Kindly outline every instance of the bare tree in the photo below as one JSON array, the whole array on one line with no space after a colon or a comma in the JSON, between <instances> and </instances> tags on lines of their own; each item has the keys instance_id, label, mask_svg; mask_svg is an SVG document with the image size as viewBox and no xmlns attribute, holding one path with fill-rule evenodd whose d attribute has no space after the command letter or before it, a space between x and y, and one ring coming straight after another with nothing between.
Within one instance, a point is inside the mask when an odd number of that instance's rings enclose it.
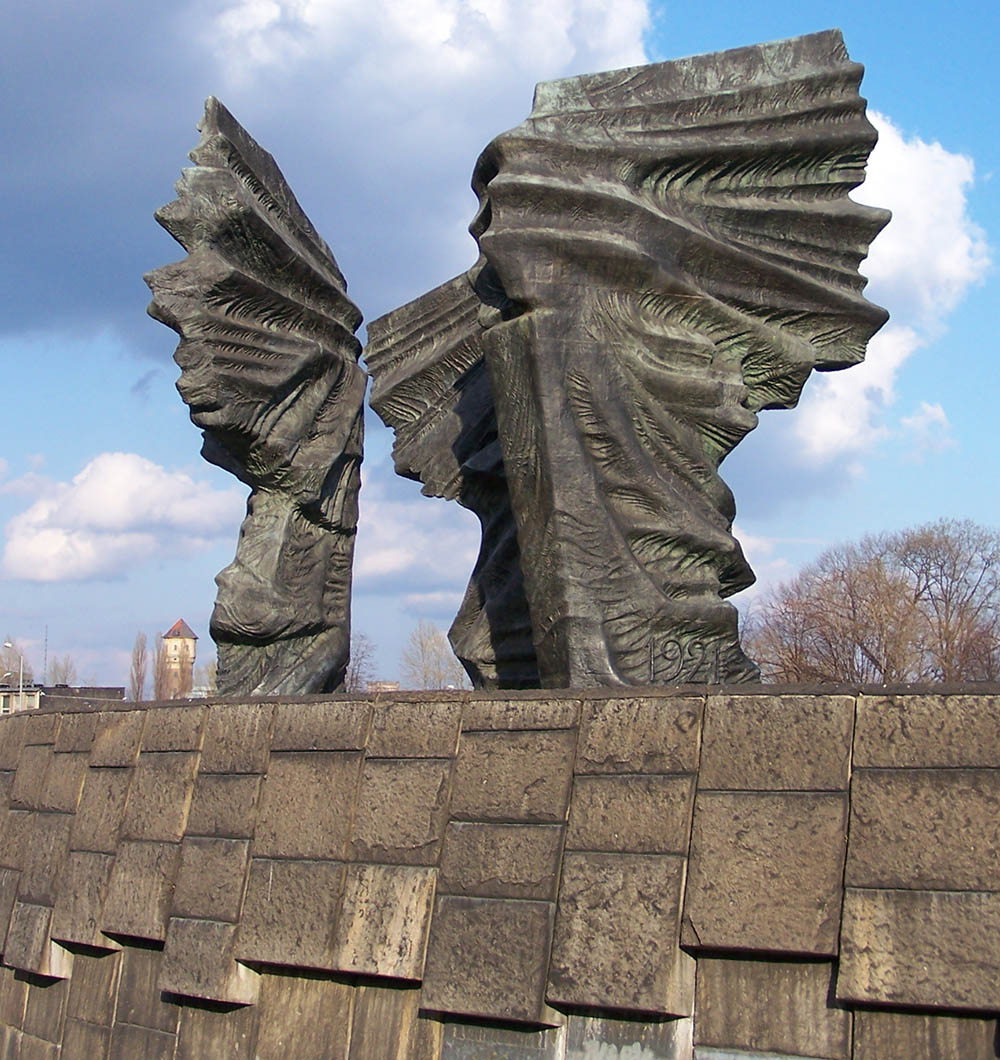
<instances>
[{"instance_id":1,"label":"bare tree","mask_svg":"<svg viewBox=\"0 0 1000 1060\"><path fill-rule=\"evenodd\" d=\"M148 649L146 633L140 631L136 635L132 650L130 670L130 699L135 702L141 701L144 697L148 668Z\"/></svg>"},{"instance_id":2,"label":"bare tree","mask_svg":"<svg viewBox=\"0 0 1000 1060\"><path fill-rule=\"evenodd\" d=\"M882 683L996 680L1000 674L1000 533L966 521L945 520L894 534L877 535L826 552L792 579L753 603L744 624L744 647L759 662L765 680L784 682L819 682Z\"/></svg>"},{"instance_id":3,"label":"bare tree","mask_svg":"<svg viewBox=\"0 0 1000 1060\"><path fill-rule=\"evenodd\" d=\"M53 657L50 666L50 683L72 685L77 681L77 669L74 661L68 653L64 655Z\"/></svg>"},{"instance_id":4,"label":"bare tree","mask_svg":"<svg viewBox=\"0 0 1000 1060\"><path fill-rule=\"evenodd\" d=\"M213 658L202 665L195 668L194 675L194 687L205 695L214 695L217 691L217 659Z\"/></svg>"},{"instance_id":5,"label":"bare tree","mask_svg":"<svg viewBox=\"0 0 1000 1060\"><path fill-rule=\"evenodd\" d=\"M170 681L169 669L167 664L166 651L161 634L157 633L155 643L153 670L153 700L159 700L170 698Z\"/></svg>"},{"instance_id":6,"label":"bare tree","mask_svg":"<svg viewBox=\"0 0 1000 1060\"><path fill-rule=\"evenodd\" d=\"M374 679L375 673L375 655L376 647L372 640L365 633L352 633L350 649L350 659L346 670L344 690L350 693L361 693L366 691L368 683Z\"/></svg>"},{"instance_id":7,"label":"bare tree","mask_svg":"<svg viewBox=\"0 0 1000 1060\"><path fill-rule=\"evenodd\" d=\"M431 622L421 619L411 634L402 655L402 675L404 687L418 689L469 688L467 675L452 650L445 634Z\"/></svg>"}]
</instances>

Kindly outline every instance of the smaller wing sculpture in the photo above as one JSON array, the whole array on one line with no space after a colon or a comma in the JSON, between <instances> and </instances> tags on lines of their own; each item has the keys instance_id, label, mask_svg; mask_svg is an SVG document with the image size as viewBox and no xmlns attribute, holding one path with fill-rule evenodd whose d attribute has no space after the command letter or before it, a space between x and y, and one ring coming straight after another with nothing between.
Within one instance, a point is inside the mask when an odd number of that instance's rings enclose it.
<instances>
[{"instance_id":1,"label":"smaller wing sculpture","mask_svg":"<svg viewBox=\"0 0 1000 1060\"><path fill-rule=\"evenodd\" d=\"M358 364L360 312L346 295L346 283L329 248L303 212L274 161L215 98L208 99L200 126L201 138L177 186L178 199L157 211L156 220L189 252L186 260L151 271L145 278L154 296L148 313L181 335L175 358L182 371L177 387L204 436L203 457L234 474L251 489L234 562L220 573L210 631L219 648L218 684L222 694L295 694L336 690L342 683L349 656L351 579L363 439L363 403L367 377Z\"/></svg>"},{"instance_id":2,"label":"smaller wing sculpture","mask_svg":"<svg viewBox=\"0 0 1000 1060\"><path fill-rule=\"evenodd\" d=\"M793 407L810 373L855 365L888 314L865 300L858 267L889 214L851 201L876 138L858 91L863 67L850 61L838 30L716 54L539 84L530 118L494 140L480 156L472 181L481 206L471 228L482 254L475 269L370 325L366 361L374 379L372 406L396 432L396 470L423 482L425 493L457 499L477 511L483 526L483 548L451 640L476 684L510 686L536 678L545 687L752 681L759 673L740 648L736 611L724 598L752 584L753 575L732 532L735 500L718 472L722 460L755 425L761 409Z\"/></svg>"}]
</instances>

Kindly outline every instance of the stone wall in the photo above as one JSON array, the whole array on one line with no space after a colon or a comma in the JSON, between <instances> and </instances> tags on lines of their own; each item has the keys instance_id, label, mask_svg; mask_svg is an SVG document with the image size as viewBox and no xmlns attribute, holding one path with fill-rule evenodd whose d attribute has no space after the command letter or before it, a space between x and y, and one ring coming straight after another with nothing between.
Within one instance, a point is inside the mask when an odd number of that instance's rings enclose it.
<instances>
[{"instance_id":1,"label":"stone wall","mask_svg":"<svg viewBox=\"0 0 1000 1060\"><path fill-rule=\"evenodd\" d=\"M0 1058L343 1058L347 1060L737 1060L773 1056L843 1060L983 1059L996 1057L1000 1002L1000 690L816 691L741 689L634 690L627 698L607 693L447 694L151 705L35 712L0 720Z\"/></svg>"}]
</instances>

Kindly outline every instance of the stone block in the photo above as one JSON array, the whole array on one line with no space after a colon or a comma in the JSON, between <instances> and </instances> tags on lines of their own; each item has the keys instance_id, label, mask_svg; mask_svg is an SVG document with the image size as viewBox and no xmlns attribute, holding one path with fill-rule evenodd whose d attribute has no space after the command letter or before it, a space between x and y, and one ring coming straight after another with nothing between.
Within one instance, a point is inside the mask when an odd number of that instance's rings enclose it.
<instances>
[{"instance_id":1,"label":"stone block","mask_svg":"<svg viewBox=\"0 0 1000 1060\"><path fill-rule=\"evenodd\" d=\"M957 1060L994 1060L997 1054L997 1019L972 1016L958 1016L857 1009L854 1014L854 1060L918 1060L922 1058L953 1058Z\"/></svg>"},{"instance_id":2,"label":"stone block","mask_svg":"<svg viewBox=\"0 0 1000 1060\"><path fill-rule=\"evenodd\" d=\"M566 845L568 850L646 853L674 853L686 855L688 851L695 782L694 776L663 775L643 776L625 775L577 776L574 782Z\"/></svg>"},{"instance_id":3,"label":"stone block","mask_svg":"<svg viewBox=\"0 0 1000 1060\"><path fill-rule=\"evenodd\" d=\"M841 791L848 787L855 702L853 697L837 695L792 696L745 695L741 696L709 696L706 703L698 784L701 789L741 791L764 790L798 790Z\"/></svg>"},{"instance_id":4,"label":"stone block","mask_svg":"<svg viewBox=\"0 0 1000 1060\"><path fill-rule=\"evenodd\" d=\"M20 880L20 871L15 869L0 869L0 944L2 944L2 936L5 936L17 894ZM4 1022L0 1017L0 1023Z\"/></svg>"},{"instance_id":5,"label":"stone block","mask_svg":"<svg viewBox=\"0 0 1000 1060\"><path fill-rule=\"evenodd\" d=\"M142 752L192 752L201 750L203 724L207 708L203 706L186 706L158 707L148 708L146 722L142 740Z\"/></svg>"},{"instance_id":6,"label":"stone block","mask_svg":"<svg viewBox=\"0 0 1000 1060\"><path fill-rule=\"evenodd\" d=\"M273 733L271 751L336 751L365 750L371 719L371 705L360 701L324 700L302 702L280 703L275 706Z\"/></svg>"},{"instance_id":7,"label":"stone block","mask_svg":"<svg viewBox=\"0 0 1000 1060\"><path fill-rule=\"evenodd\" d=\"M454 757L457 747L463 704L458 701L431 701L382 701L374 703L372 727L367 750L368 758L445 758Z\"/></svg>"},{"instance_id":8,"label":"stone block","mask_svg":"<svg viewBox=\"0 0 1000 1060\"><path fill-rule=\"evenodd\" d=\"M451 806L451 816L462 819L492 821L530 821L550 823L565 822L567 814L576 734L569 731L468 732L462 736L455 768Z\"/></svg>"},{"instance_id":9,"label":"stone block","mask_svg":"<svg viewBox=\"0 0 1000 1060\"><path fill-rule=\"evenodd\" d=\"M40 809L72 814L77 811L85 779L88 772L89 756L81 751L73 753L58 753L53 755L47 775Z\"/></svg>"},{"instance_id":10,"label":"stone block","mask_svg":"<svg viewBox=\"0 0 1000 1060\"><path fill-rule=\"evenodd\" d=\"M238 774L232 775L199 773L195 782L187 824L187 835L210 836L228 838L250 838L253 834L257 811L261 781L261 776L249 774Z\"/></svg>"},{"instance_id":11,"label":"stone block","mask_svg":"<svg viewBox=\"0 0 1000 1060\"><path fill-rule=\"evenodd\" d=\"M522 824L490 824L471 822L450 822L446 830L437 888L439 893L476 897L515 898L554 901L563 840L563 827L558 825Z\"/></svg>"},{"instance_id":12,"label":"stone block","mask_svg":"<svg viewBox=\"0 0 1000 1060\"><path fill-rule=\"evenodd\" d=\"M254 856L318 859L341 859L345 856L360 776L362 754L353 752L305 752L297 754L273 755L262 789L253 849Z\"/></svg>"},{"instance_id":13,"label":"stone block","mask_svg":"<svg viewBox=\"0 0 1000 1060\"><path fill-rule=\"evenodd\" d=\"M481 1023L449 1021L444 1021L440 1056L440 1060L564 1060L565 1032L563 1027L540 1028L532 1027L501 1026Z\"/></svg>"},{"instance_id":14,"label":"stone block","mask_svg":"<svg viewBox=\"0 0 1000 1060\"><path fill-rule=\"evenodd\" d=\"M191 752L172 752L164 753L143 751L140 755L133 776L120 833L122 839L179 842L184 832L194 779L198 766L198 754Z\"/></svg>"},{"instance_id":15,"label":"stone block","mask_svg":"<svg viewBox=\"0 0 1000 1060\"><path fill-rule=\"evenodd\" d=\"M0 811L0 863L5 867L20 870L23 866L30 838L30 826L35 815L31 810L12 810Z\"/></svg>"},{"instance_id":16,"label":"stone block","mask_svg":"<svg viewBox=\"0 0 1000 1060\"><path fill-rule=\"evenodd\" d=\"M435 890L436 869L393 865L347 865L341 910L334 935L335 960L340 971L400 979L419 980L422 976Z\"/></svg>"},{"instance_id":17,"label":"stone block","mask_svg":"<svg viewBox=\"0 0 1000 1060\"><path fill-rule=\"evenodd\" d=\"M51 929L52 937L60 941L100 948L115 949L119 947L100 931L103 918L103 908L114 860L114 856L96 852L72 851L66 859L63 880L54 905Z\"/></svg>"},{"instance_id":18,"label":"stone block","mask_svg":"<svg viewBox=\"0 0 1000 1060\"><path fill-rule=\"evenodd\" d=\"M445 759L371 759L365 760L352 835L351 850L354 860L409 864L434 865L438 860L447 816L451 762Z\"/></svg>"},{"instance_id":19,"label":"stone block","mask_svg":"<svg viewBox=\"0 0 1000 1060\"><path fill-rule=\"evenodd\" d=\"M812 955L835 955L841 905L847 817L847 795L827 793L701 793L696 798L682 940L685 945L699 948Z\"/></svg>"},{"instance_id":20,"label":"stone block","mask_svg":"<svg viewBox=\"0 0 1000 1060\"><path fill-rule=\"evenodd\" d=\"M685 860L677 856L568 852L564 855L547 996L550 1004L654 1013L678 1017L690 1016L693 1010L694 960L678 949Z\"/></svg>"},{"instance_id":21,"label":"stone block","mask_svg":"<svg viewBox=\"0 0 1000 1060\"><path fill-rule=\"evenodd\" d=\"M884 888L1000 891L1000 769L980 770L954 769L868 769L855 772L851 789L851 818L846 873L847 886Z\"/></svg>"},{"instance_id":22,"label":"stone block","mask_svg":"<svg viewBox=\"0 0 1000 1060\"><path fill-rule=\"evenodd\" d=\"M275 969L262 971L258 1002L259 1030L256 1045L256 1060L348 1060L353 1002L357 989L349 983L299 971L291 972Z\"/></svg>"},{"instance_id":23,"label":"stone block","mask_svg":"<svg viewBox=\"0 0 1000 1060\"><path fill-rule=\"evenodd\" d=\"M54 751L58 753L90 753L94 740L101 714L95 711L63 714L54 745Z\"/></svg>"},{"instance_id":24,"label":"stone block","mask_svg":"<svg viewBox=\"0 0 1000 1060\"><path fill-rule=\"evenodd\" d=\"M117 849L132 773L132 769L114 768L90 768L86 775L78 809L74 817L70 841L71 849L93 851L111 854Z\"/></svg>"},{"instance_id":25,"label":"stone block","mask_svg":"<svg viewBox=\"0 0 1000 1060\"><path fill-rule=\"evenodd\" d=\"M179 844L159 842L133 841L122 843L115 859L104 904L102 930L112 934L161 942L165 938L169 905L179 862Z\"/></svg>"},{"instance_id":26,"label":"stone block","mask_svg":"<svg viewBox=\"0 0 1000 1060\"><path fill-rule=\"evenodd\" d=\"M0 965L0 1027L6 1026L22 1029L27 999L28 982L22 974L5 965Z\"/></svg>"},{"instance_id":27,"label":"stone block","mask_svg":"<svg viewBox=\"0 0 1000 1060\"><path fill-rule=\"evenodd\" d=\"M984 1011L1000 1010L1000 893L899 890L868 890L847 888L844 904L837 997L848 1002Z\"/></svg>"},{"instance_id":28,"label":"stone block","mask_svg":"<svg viewBox=\"0 0 1000 1060\"><path fill-rule=\"evenodd\" d=\"M112 1030L107 1026L98 1026L76 1019L68 1019L66 1025L62 1046L62 1056L67 1058L71 1057L88 1058L88 1060L105 1060L108 1056Z\"/></svg>"},{"instance_id":29,"label":"stone block","mask_svg":"<svg viewBox=\"0 0 1000 1060\"><path fill-rule=\"evenodd\" d=\"M404 1060L427 1055L413 1051L417 1035L419 992L416 988L387 985L365 984L357 988L351 1033L350 1060L366 1060L377 1057L381 1060Z\"/></svg>"},{"instance_id":30,"label":"stone block","mask_svg":"<svg viewBox=\"0 0 1000 1060\"><path fill-rule=\"evenodd\" d=\"M633 1056L638 1060L691 1060L693 1019L689 1018L654 1021L646 1021L579 1014L573 1014L567 1018L565 1060L624 1060Z\"/></svg>"},{"instance_id":31,"label":"stone block","mask_svg":"<svg viewBox=\"0 0 1000 1060\"><path fill-rule=\"evenodd\" d=\"M254 1060L253 1046L259 1015L255 1006L232 1009L228 1007L220 1009L207 1006L185 1005L181 1010L178 1030L176 1051L172 1060L206 1060L210 1058L224 1058L228 1060Z\"/></svg>"},{"instance_id":32,"label":"stone block","mask_svg":"<svg viewBox=\"0 0 1000 1060\"><path fill-rule=\"evenodd\" d=\"M139 752L143 728L147 714L147 710L129 710L125 711L107 711L100 714L90 754L90 765L94 767L129 767L134 765Z\"/></svg>"},{"instance_id":33,"label":"stone block","mask_svg":"<svg viewBox=\"0 0 1000 1060\"><path fill-rule=\"evenodd\" d=\"M0 717L0 770L12 772L16 770L21 752L23 748L26 731L25 724L28 719L22 714L16 714L12 716Z\"/></svg>"},{"instance_id":34,"label":"stone block","mask_svg":"<svg viewBox=\"0 0 1000 1060\"><path fill-rule=\"evenodd\" d=\"M61 719L61 714L37 711L32 710L26 713L24 725L24 746L43 744L53 745L56 740Z\"/></svg>"},{"instance_id":35,"label":"stone block","mask_svg":"<svg viewBox=\"0 0 1000 1060\"><path fill-rule=\"evenodd\" d=\"M176 1036L172 1034L119 1022L112 1030L109 1060L133 1060L140 1057L144 1060L175 1060Z\"/></svg>"},{"instance_id":36,"label":"stone block","mask_svg":"<svg viewBox=\"0 0 1000 1060\"><path fill-rule=\"evenodd\" d=\"M213 704L207 711L200 767L201 773L262 773L267 772L273 710L273 705L265 703L234 705Z\"/></svg>"},{"instance_id":37,"label":"stone block","mask_svg":"<svg viewBox=\"0 0 1000 1060\"><path fill-rule=\"evenodd\" d=\"M19 1060L59 1060L60 1052L60 1046L24 1032L20 1036L17 1056Z\"/></svg>"},{"instance_id":38,"label":"stone block","mask_svg":"<svg viewBox=\"0 0 1000 1060\"><path fill-rule=\"evenodd\" d=\"M233 1004L255 1004L258 995L260 974L234 959L236 928L235 924L203 919L174 918L170 919L164 953L157 982L160 990L180 996Z\"/></svg>"},{"instance_id":39,"label":"stone block","mask_svg":"<svg viewBox=\"0 0 1000 1060\"><path fill-rule=\"evenodd\" d=\"M330 970L336 967L334 937L338 909L343 889L345 869L343 864L326 861L290 861L253 858L251 864L235 954L242 961Z\"/></svg>"},{"instance_id":40,"label":"stone block","mask_svg":"<svg viewBox=\"0 0 1000 1060\"><path fill-rule=\"evenodd\" d=\"M854 757L854 767L985 767L995 767L1000 760L1000 695L899 695L895 696L862 696L858 697Z\"/></svg>"},{"instance_id":41,"label":"stone block","mask_svg":"<svg viewBox=\"0 0 1000 1060\"><path fill-rule=\"evenodd\" d=\"M576 768L577 773L695 773L698 768L700 732L703 707L702 697L648 697L583 701L580 736Z\"/></svg>"},{"instance_id":42,"label":"stone block","mask_svg":"<svg viewBox=\"0 0 1000 1060\"><path fill-rule=\"evenodd\" d=\"M9 807L17 809L35 810L42 808L47 776L53 754L52 745L32 745L24 747L21 753L9 797Z\"/></svg>"},{"instance_id":43,"label":"stone block","mask_svg":"<svg viewBox=\"0 0 1000 1060\"><path fill-rule=\"evenodd\" d=\"M436 1012L534 1024L558 1025L562 1019L545 1005L545 981L552 933L553 905L545 902L440 896L436 899L422 989L421 1008Z\"/></svg>"},{"instance_id":44,"label":"stone block","mask_svg":"<svg viewBox=\"0 0 1000 1060\"><path fill-rule=\"evenodd\" d=\"M73 953L51 940L49 931L52 911L50 907L27 903L17 899L14 904L6 937L3 956L4 963L16 969L52 978L68 978L71 974Z\"/></svg>"},{"instance_id":45,"label":"stone block","mask_svg":"<svg viewBox=\"0 0 1000 1060\"><path fill-rule=\"evenodd\" d=\"M28 991L23 1026L25 1032L43 1040L56 1044L61 1044L66 1015L66 1010L70 984L66 979L50 980L32 977Z\"/></svg>"},{"instance_id":46,"label":"stone block","mask_svg":"<svg viewBox=\"0 0 1000 1060\"><path fill-rule=\"evenodd\" d=\"M92 1024L108 1027L113 1023L121 961L120 952L99 954L77 952L74 957L73 975L71 979L67 1010L68 1017Z\"/></svg>"},{"instance_id":47,"label":"stone block","mask_svg":"<svg viewBox=\"0 0 1000 1060\"><path fill-rule=\"evenodd\" d=\"M464 706L462 718L462 731L521 730L544 730L575 729L579 726L581 706L579 699L546 699L524 698L509 700L478 699L468 701Z\"/></svg>"},{"instance_id":48,"label":"stone block","mask_svg":"<svg viewBox=\"0 0 1000 1060\"><path fill-rule=\"evenodd\" d=\"M177 1005L162 1001L157 983L163 959L163 950L157 946L128 945L122 950L118 997L115 1020L118 1024L127 1023L171 1034L176 1031L179 1011Z\"/></svg>"},{"instance_id":49,"label":"stone block","mask_svg":"<svg viewBox=\"0 0 1000 1060\"><path fill-rule=\"evenodd\" d=\"M72 815L56 813L32 813L26 835L28 840L24 849L23 868L18 894L24 900L43 905L53 906L63 883L63 869L69 849L69 841L72 825Z\"/></svg>"},{"instance_id":50,"label":"stone block","mask_svg":"<svg viewBox=\"0 0 1000 1060\"><path fill-rule=\"evenodd\" d=\"M171 905L171 916L186 918L198 917L235 924L239 918L249 857L249 842L244 840L186 837L181 845L180 865Z\"/></svg>"},{"instance_id":51,"label":"stone block","mask_svg":"<svg viewBox=\"0 0 1000 1060\"><path fill-rule=\"evenodd\" d=\"M830 1004L834 967L832 963L808 961L786 962L773 960L699 957L697 969L695 1040L698 1044L835 1060L851 1060L851 1013L845 1007Z\"/></svg>"}]
</instances>

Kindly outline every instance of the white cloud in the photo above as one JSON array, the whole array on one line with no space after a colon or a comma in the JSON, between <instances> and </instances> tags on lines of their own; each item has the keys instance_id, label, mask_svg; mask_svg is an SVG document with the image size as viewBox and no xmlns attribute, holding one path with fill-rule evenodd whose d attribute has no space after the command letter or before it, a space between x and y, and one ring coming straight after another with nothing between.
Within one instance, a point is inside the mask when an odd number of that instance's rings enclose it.
<instances>
[{"instance_id":1,"label":"white cloud","mask_svg":"<svg viewBox=\"0 0 1000 1060\"><path fill-rule=\"evenodd\" d=\"M922 401L916 411L910 416L902 418L901 422L907 434L907 441L912 457L918 460L931 453L939 453L956 447L957 443L951 435L951 424L941 404Z\"/></svg>"},{"instance_id":2,"label":"white cloud","mask_svg":"<svg viewBox=\"0 0 1000 1060\"><path fill-rule=\"evenodd\" d=\"M219 537L234 537L245 506L245 492L239 487L221 491L182 472L169 471L134 453L103 453L91 460L71 482L49 482L35 478L35 485L41 493L31 506L8 521L1 569L7 578L50 582L113 577L168 550L184 552L203 548Z\"/></svg>"}]
</instances>

